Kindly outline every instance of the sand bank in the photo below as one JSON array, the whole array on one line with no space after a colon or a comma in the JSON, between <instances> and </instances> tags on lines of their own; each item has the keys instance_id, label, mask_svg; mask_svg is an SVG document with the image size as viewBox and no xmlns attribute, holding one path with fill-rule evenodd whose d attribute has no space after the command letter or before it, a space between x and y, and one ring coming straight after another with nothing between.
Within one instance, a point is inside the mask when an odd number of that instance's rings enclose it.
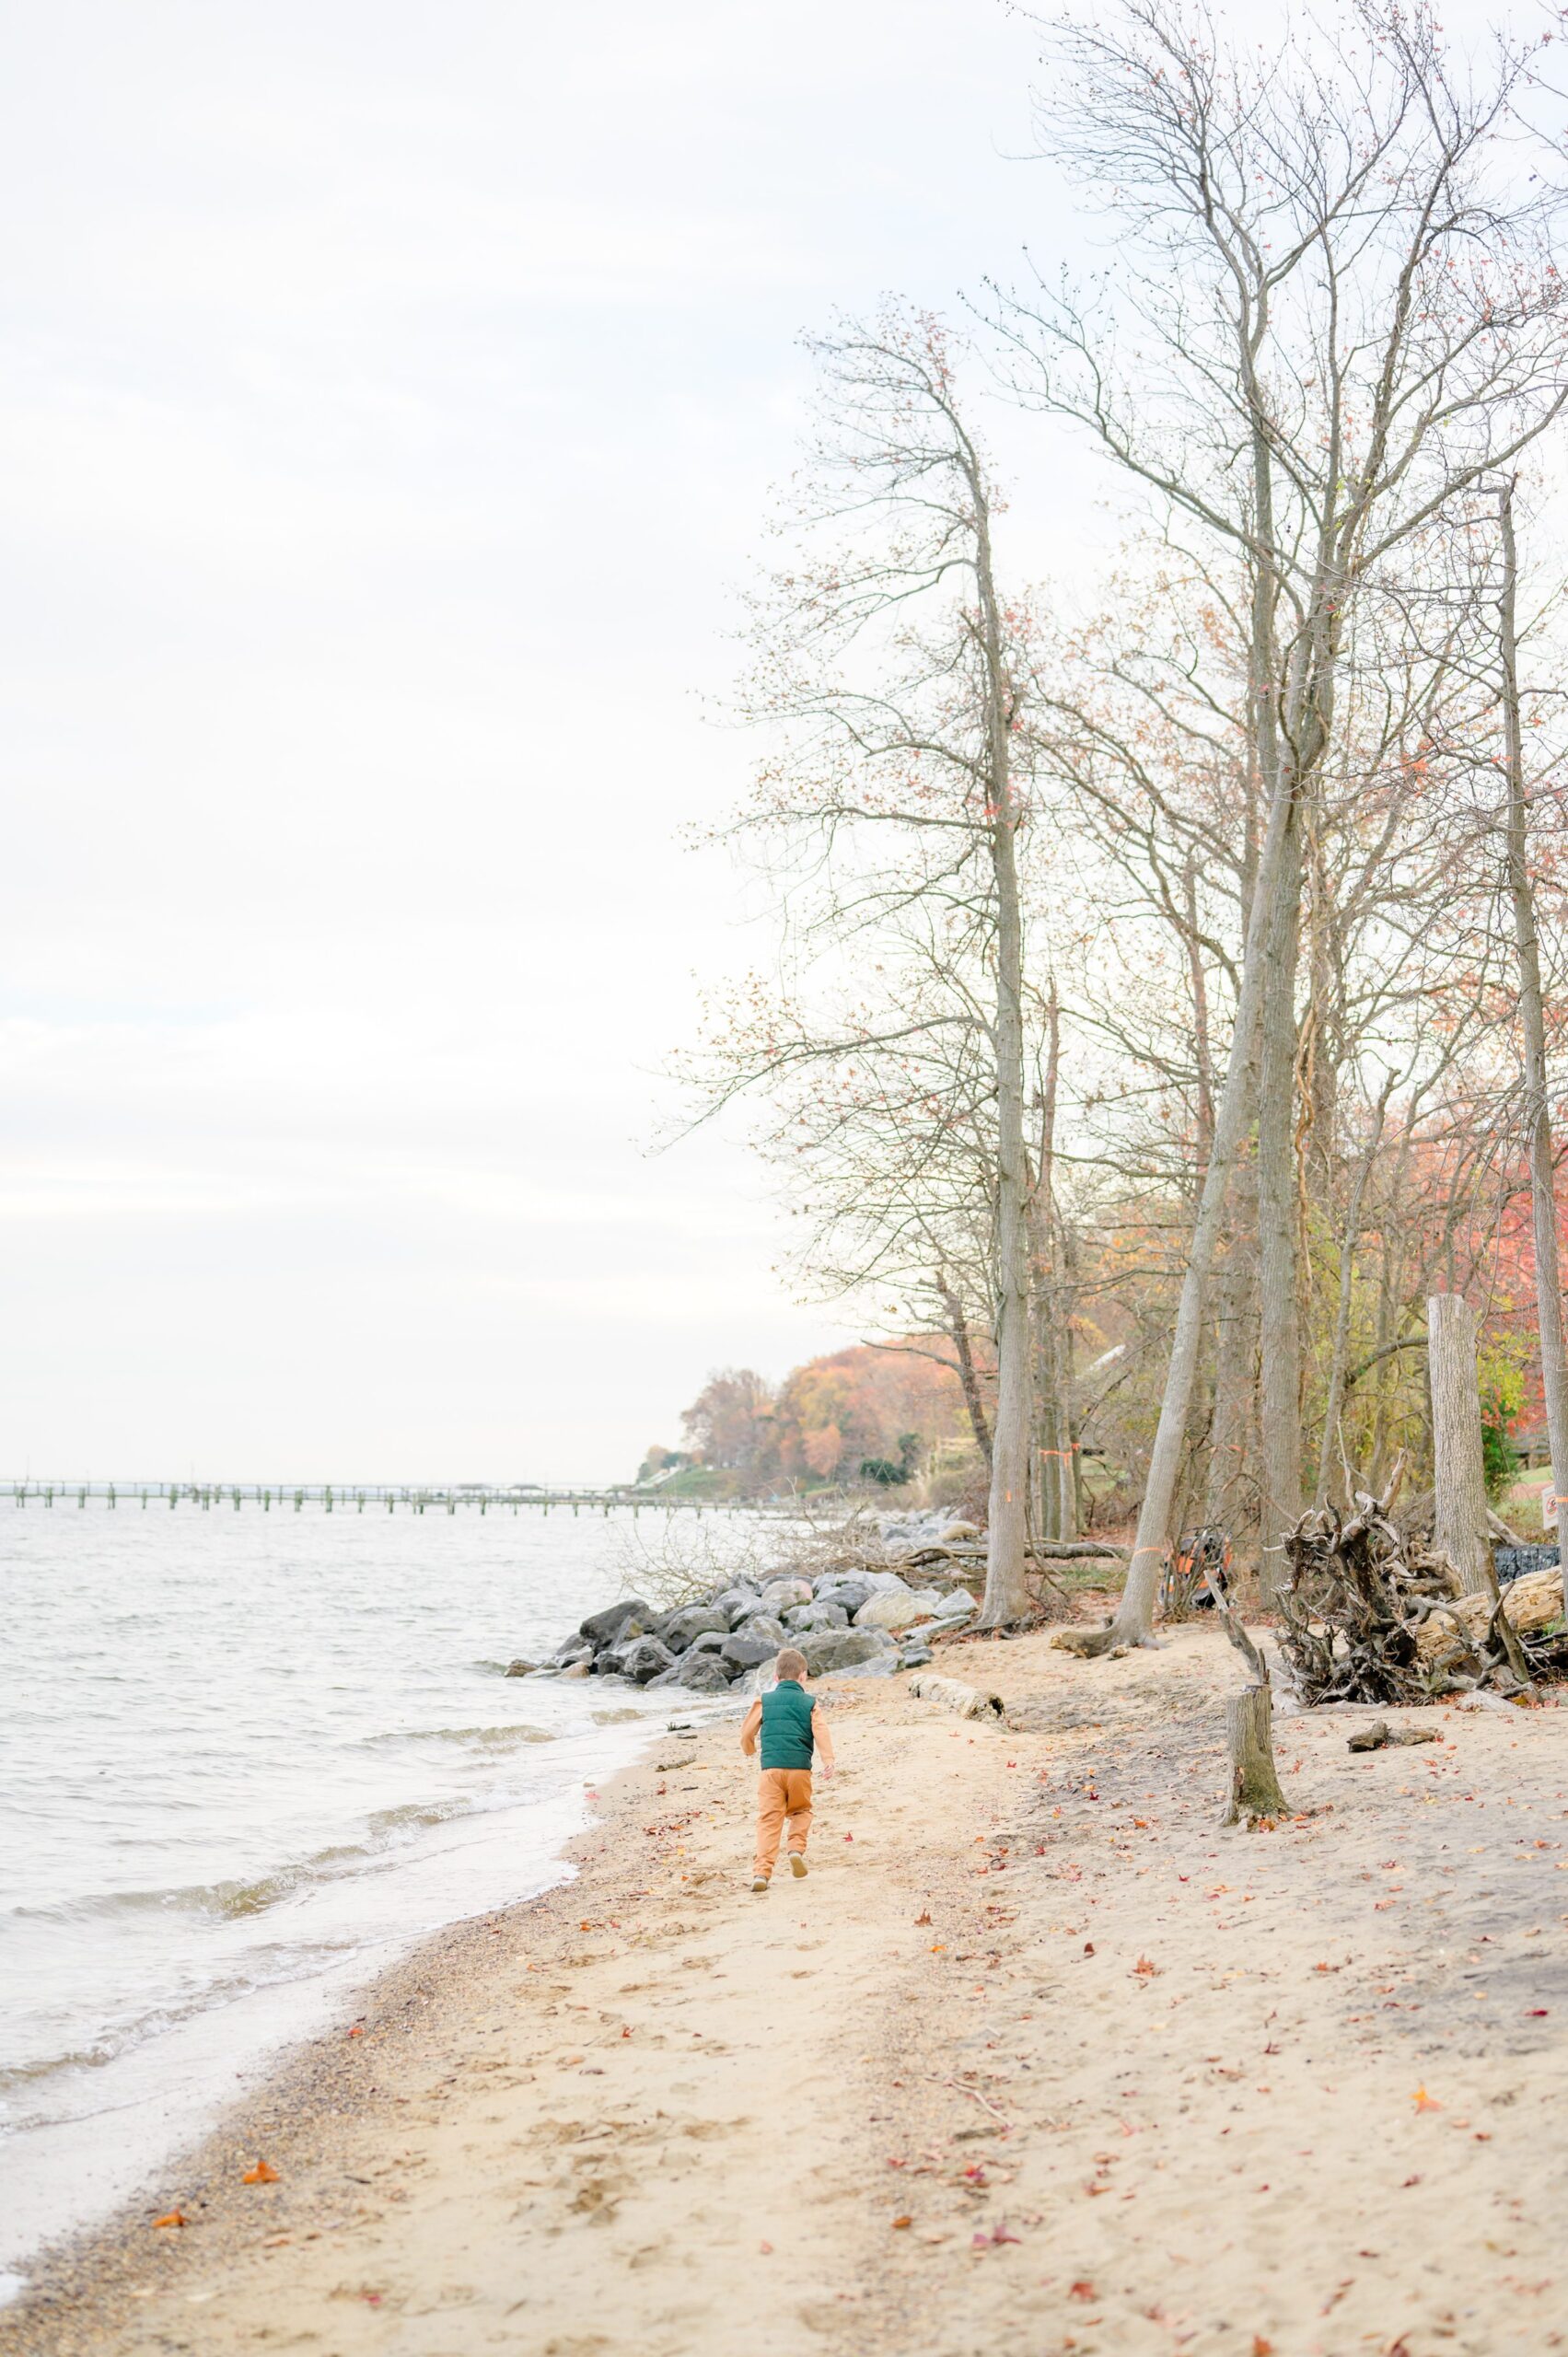
<instances>
[{"instance_id":1,"label":"sand bank","mask_svg":"<svg viewBox=\"0 0 1568 2357\"><path fill-rule=\"evenodd\" d=\"M37 2297L0 2317L0 2351L61 2357L89 2350L415 2357L736 2357L760 2337L773 2357L1171 2351L1493 2356L1568 2346L1568 2278L1556 2199L1568 2153L1568 1712L1442 1711L1443 1745L1351 1758L1344 1714L1284 1721L1277 1750L1287 1792L1307 1815L1273 1834L1220 1833L1219 1697L1237 1683L1235 1658L1211 1629L1178 1631L1168 1651L1087 1666L1032 1640L943 1647L942 1666L1002 1692L1023 1725L957 1724L891 1680L836 1691L841 1777L822 1794L809 1879L749 1893L750 1781L727 1723L666 1747L609 1791L575 1883L528 1907L457 1929L370 1992L361 2030L316 2042L115 2228L56 2260Z\"/></svg>"}]
</instances>

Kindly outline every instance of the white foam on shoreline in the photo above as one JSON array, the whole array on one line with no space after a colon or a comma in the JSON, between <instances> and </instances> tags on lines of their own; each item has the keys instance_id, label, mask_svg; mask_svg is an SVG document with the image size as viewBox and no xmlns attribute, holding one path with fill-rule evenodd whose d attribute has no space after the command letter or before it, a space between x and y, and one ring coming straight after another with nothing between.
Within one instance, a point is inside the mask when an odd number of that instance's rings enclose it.
<instances>
[{"instance_id":1,"label":"white foam on shoreline","mask_svg":"<svg viewBox=\"0 0 1568 2357\"><path fill-rule=\"evenodd\" d=\"M103 2221L198 2141L241 2094L265 2077L284 2050L352 2015L366 1988L427 1938L460 1921L536 1898L576 1873L561 1852L593 1819L587 1794L637 1758L665 1729L664 1714L649 1713L636 1724L623 1724L569 1738L578 1773L574 1791L433 1828L426 1843L382 1871L396 1882L401 1929L395 1935L366 1936L293 1980L248 1989L167 2028L98 2068L58 2074L55 2115L0 2140L0 2302L16 2298L29 2285L28 2261L48 2246ZM382 1913L392 1893L381 1887L366 1896L367 1912Z\"/></svg>"}]
</instances>

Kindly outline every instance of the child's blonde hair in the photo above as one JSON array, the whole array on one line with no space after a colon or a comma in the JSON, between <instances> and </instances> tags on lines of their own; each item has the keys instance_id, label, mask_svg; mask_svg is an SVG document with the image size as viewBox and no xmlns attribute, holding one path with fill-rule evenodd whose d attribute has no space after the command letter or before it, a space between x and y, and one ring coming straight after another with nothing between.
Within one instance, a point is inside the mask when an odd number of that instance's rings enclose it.
<instances>
[{"instance_id":1,"label":"child's blonde hair","mask_svg":"<svg viewBox=\"0 0 1568 2357\"><path fill-rule=\"evenodd\" d=\"M804 1655L797 1650L785 1648L777 1655L775 1666L777 1679L783 1680L799 1680L807 1675L807 1665Z\"/></svg>"}]
</instances>

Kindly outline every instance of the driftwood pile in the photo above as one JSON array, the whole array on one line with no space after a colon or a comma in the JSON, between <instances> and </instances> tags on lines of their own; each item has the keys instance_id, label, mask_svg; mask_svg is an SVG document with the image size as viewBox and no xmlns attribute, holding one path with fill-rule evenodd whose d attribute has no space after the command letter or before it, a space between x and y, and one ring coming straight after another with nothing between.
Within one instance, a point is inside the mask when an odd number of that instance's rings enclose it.
<instances>
[{"instance_id":1,"label":"driftwood pile","mask_svg":"<svg viewBox=\"0 0 1568 2357\"><path fill-rule=\"evenodd\" d=\"M1335 1701L1415 1704L1484 1687L1505 1696L1527 1691L1536 1677L1568 1674L1561 1573L1553 1568L1517 1579L1503 1593L1462 1594L1455 1566L1420 1531L1399 1527L1389 1515L1390 1501L1358 1492L1348 1517L1331 1509L1309 1511L1283 1540L1291 1575L1280 1592L1281 1646L1301 1701L1308 1705Z\"/></svg>"}]
</instances>

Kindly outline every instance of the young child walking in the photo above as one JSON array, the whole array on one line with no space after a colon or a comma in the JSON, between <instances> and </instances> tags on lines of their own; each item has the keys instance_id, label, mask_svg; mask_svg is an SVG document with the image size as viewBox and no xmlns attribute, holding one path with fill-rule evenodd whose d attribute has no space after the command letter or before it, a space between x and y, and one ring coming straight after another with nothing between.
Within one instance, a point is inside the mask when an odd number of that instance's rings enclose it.
<instances>
[{"instance_id":1,"label":"young child walking","mask_svg":"<svg viewBox=\"0 0 1568 2357\"><path fill-rule=\"evenodd\" d=\"M788 1852L791 1872L797 1878L807 1875L806 1850L812 1817L812 1771L814 1755L819 1753L825 1780L834 1773L833 1747L826 1719L804 1687L807 1666L799 1651L785 1648L776 1658L776 1685L753 1701L743 1724L740 1739L743 1755L753 1756L761 1740L761 1765L753 1892L767 1891L785 1817L789 1819Z\"/></svg>"}]
</instances>

